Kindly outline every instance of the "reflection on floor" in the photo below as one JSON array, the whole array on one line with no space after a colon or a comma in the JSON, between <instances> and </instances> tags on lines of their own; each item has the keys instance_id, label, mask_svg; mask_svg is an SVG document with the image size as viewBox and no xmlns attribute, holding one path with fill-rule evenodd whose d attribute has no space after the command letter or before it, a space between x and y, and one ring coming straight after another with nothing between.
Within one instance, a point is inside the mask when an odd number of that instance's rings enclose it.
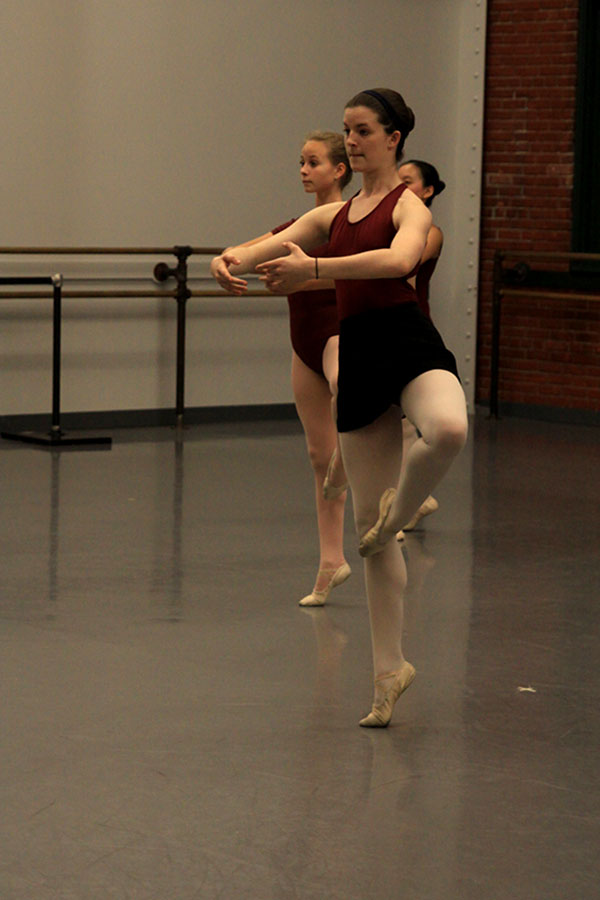
<instances>
[{"instance_id":1,"label":"reflection on floor","mask_svg":"<svg viewBox=\"0 0 600 900\"><path fill-rule=\"evenodd\" d=\"M311 480L302 436L294 422L113 433L113 449L51 452L2 441L0 452L2 474L0 635L1 749L0 897L4 900L193 900L292 900L556 900L597 898L600 878L599 650L600 538L599 441L595 428L476 418L467 449L436 493L441 509L407 539L406 653L418 669L417 681L397 706L390 729L369 732L356 726L371 702L370 650L361 566L348 509L347 540L353 574L322 609L299 609L296 601L312 587L317 552Z\"/></svg>"}]
</instances>

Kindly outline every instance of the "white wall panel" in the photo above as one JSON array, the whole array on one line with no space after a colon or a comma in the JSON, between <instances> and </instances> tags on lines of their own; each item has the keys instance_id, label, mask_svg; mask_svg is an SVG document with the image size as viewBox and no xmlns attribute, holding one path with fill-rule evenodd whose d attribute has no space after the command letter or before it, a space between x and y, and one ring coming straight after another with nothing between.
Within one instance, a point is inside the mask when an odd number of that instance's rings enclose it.
<instances>
[{"instance_id":1,"label":"white wall panel","mask_svg":"<svg viewBox=\"0 0 600 900\"><path fill-rule=\"evenodd\" d=\"M432 209L446 236L445 251L431 286L434 316L456 356L470 394L474 363L475 299L467 287L476 283L485 15L484 0L305 0L301 3L277 3L272 0L87 0L4 0L0 8L0 50L5 75L0 136L2 203L0 246L222 245L258 234L311 206L299 185L297 159L304 134L315 127L340 129L344 101L363 87L390 86L400 90L416 113L417 126L406 145L406 154L432 160L449 186ZM174 301L65 300L63 410L158 408L174 404ZM191 406L291 401L285 299L241 301L223 296L222 301L190 300L186 402ZM0 302L0 414L49 411L50 302L4 300ZM63 271L67 280L107 273L106 263L64 259L42 260L43 271ZM28 257L0 257L0 273L25 274L41 268ZM148 276L153 260L117 261L116 274Z\"/></svg>"}]
</instances>

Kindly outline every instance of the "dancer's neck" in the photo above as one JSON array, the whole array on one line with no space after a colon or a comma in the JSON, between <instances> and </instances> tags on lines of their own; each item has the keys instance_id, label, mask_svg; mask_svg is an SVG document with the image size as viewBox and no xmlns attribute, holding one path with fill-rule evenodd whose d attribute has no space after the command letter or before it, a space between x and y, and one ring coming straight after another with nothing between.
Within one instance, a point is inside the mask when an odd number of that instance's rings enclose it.
<instances>
[{"instance_id":1,"label":"dancer's neck","mask_svg":"<svg viewBox=\"0 0 600 900\"><path fill-rule=\"evenodd\" d=\"M317 207L333 202L340 202L342 199L342 193L340 188L336 184L326 191L317 194L315 200L315 206Z\"/></svg>"},{"instance_id":2,"label":"dancer's neck","mask_svg":"<svg viewBox=\"0 0 600 900\"><path fill-rule=\"evenodd\" d=\"M360 195L365 198L373 196L385 195L389 193L401 183L396 167L392 169L381 171L363 173L363 182Z\"/></svg>"}]
</instances>

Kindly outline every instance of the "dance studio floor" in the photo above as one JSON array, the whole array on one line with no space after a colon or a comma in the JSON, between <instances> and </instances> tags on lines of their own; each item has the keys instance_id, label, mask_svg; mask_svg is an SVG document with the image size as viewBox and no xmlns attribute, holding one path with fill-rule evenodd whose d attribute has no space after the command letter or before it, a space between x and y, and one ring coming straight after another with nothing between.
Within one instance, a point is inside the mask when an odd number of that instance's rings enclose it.
<instances>
[{"instance_id":1,"label":"dance studio floor","mask_svg":"<svg viewBox=\"0 0 600 900\"><path fill-rule=\"evenodd\" d=\"M365 730L356 725L371 703L370 645L362 573L348 509L347 545L354 576L332 594L325 609L300 609L296 600L311 589L317 557L311 479L300 430L294 422L201 426L184 430L115 430L113 449L51 452L1 440L0 747L0 899L13 900L488 900L597 900L600 880L600 445L598 428L507 419L496 423L477 416L467 449L436 493L441 509L407 539L406 654L419 671L387 730Z\"/></svg>"}]
</instances>

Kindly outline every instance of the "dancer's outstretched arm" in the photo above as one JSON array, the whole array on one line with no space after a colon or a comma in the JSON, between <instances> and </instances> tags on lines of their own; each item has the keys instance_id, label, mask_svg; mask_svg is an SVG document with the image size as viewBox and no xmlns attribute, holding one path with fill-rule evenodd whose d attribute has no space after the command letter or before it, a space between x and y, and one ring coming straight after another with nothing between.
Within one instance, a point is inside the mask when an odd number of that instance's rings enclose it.
<instances>
[{"instance_id":1,"label":"dancer's outstretched arm","mask_svg":"<svg viewBox=\"0 0 600 900\"><path fill-rule=\"evenodd\" d=\"M230 293L241 295L247 291L247 281L239 276L249 272L253 272L258 264L282 255L287 252L286 242L291 241L296 245L307 251L327 241L331 223L337 211L344 204L340 203L327 204L316 208L303 215L287 228L273 236L247 246L242 245L230 248L211 261L211 273L221 286ZM301 278L297 278L293 290L297 290L297 282L306 280L312 276L314 269L314 258Z\"/></svg>"},{"instance_id":2,"label":"dancer's outstretched arm","mask_svg":"<svg viewBox=\"0 0 600 900\"><path fill-rule=\"evenodd\" d=\"M431 213L412 192L407 191L399 198L394 211L393 220L397 230L389 248L374 249L347 256L337 256L325 257L318 262L319 274L326 278L345 279L399 278L407 276L421 259L431 224ZM284 247L290 254L259 263L256 267L263 277L269 289L289 293L298 281L307 279L314 273L315 261L305 254L302 247L286 237Z\"/></svg>"}]
</instances>

